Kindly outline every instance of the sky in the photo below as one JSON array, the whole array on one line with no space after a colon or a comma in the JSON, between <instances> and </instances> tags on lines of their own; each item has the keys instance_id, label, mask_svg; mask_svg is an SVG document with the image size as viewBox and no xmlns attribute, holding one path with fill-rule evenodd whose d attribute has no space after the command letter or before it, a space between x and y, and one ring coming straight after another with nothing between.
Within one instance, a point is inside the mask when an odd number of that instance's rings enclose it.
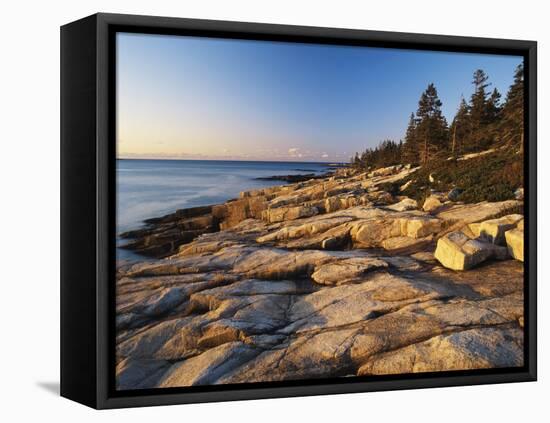
<instances>
[{"instance_id":1,"label":"sky","mask_svg":"<svg viewBox=\"0 0 550 423\"><path fill-rule=\"evenodd\" d=\"M479 67L488 74L492 89L496 87L504 97L513 79L513 72L522 59L516 56L471 54L360 47L142 34L117 33L117 157L130 158L210 159L288 161L347 161L354 153L376 145L384 139L403 139L410 113L416 111L421 93L433 82L443 103L442 111L450 123L463 95L467 100L473 91L472 74Z\"/></svg>"}]
</instances>

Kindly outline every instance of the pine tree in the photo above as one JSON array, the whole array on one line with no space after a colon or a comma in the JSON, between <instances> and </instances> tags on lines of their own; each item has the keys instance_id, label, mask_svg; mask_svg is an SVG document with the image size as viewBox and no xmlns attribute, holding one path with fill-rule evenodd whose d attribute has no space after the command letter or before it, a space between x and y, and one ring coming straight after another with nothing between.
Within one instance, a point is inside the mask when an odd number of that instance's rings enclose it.
<instances>
[{"instance_id":1,"label":"pine tree","mask_svg":"<svg viewBox=\"0 0 550 423\"><path fill-rule=\"evenodd\" d=\"M418 143L420 158L420 162L425 165L435 156L447 148L448 132L448 128L447 123L441 112L442 103L438 97L437 90L432 82L423 93L419 101L419 106L416 114L418 119L417 130Z\"/></svg>"},{"instance_id":2,"label":"pine tree","mask_svg":"<svg viewBox=\"0 0 550 423\"><path fill-rule=\"evenodd\" d=\"M451 139L451 152L454 157L462 153L464 141L470 132L470 122L469 107L464 98L462 97L456 114L450 127Z\"/></svg>"},{"instance_id":3,"label":"pine tree","mask_svg":"<svg viewBox=\"0 0 550 423\"><path fill-rule=\"evenodd\" d=\"M500 119L501 107L500 103L501 95L499 91L495 88L491 94L487 102L486 118L489 123L494 123Z\"/></svg>"},{"instance_id":4,"label":"pine tree","mask_svg":"<svg viewBox=\"0 0 550 423\"><path fill-rule=\"evenodd\" d=\"M479 69L474 72L473 77L474 92L471 97L470 102L470 135L465 146L465 151L478 151L484 149L490 143L486 138L485 128L488 122L487 119L487 89L491 83L487 83L488 77L483 70Z\"/></svg>"},{"instance_id":5,"label":"pine tree","mask_svg":"<svg viewBox=\"0 0 550 423\"><path fill-rule=\"evenodd\" d=\"M414 113L411 113L405 136L404 143L402 149L402 163L410 163L414 164L418 163L418 152L417 133L416 135L417 127L417 122L415 118Z\"/></svg>"},{"instance_id":6,"label":"pine tree","mask_svg":"<svg viewBox=\"0 0 550 423\"><path fill-rule=\"evenodd\" d=\"M503 119L501 128L503 135L503 141L508 145L513 145L518 147L521 152L523 152L524 136L524 69L522 63L516 69L514 76L514 81L507 94L505 103L502 110L502 115Z\"/></svg>"}]
</instances>

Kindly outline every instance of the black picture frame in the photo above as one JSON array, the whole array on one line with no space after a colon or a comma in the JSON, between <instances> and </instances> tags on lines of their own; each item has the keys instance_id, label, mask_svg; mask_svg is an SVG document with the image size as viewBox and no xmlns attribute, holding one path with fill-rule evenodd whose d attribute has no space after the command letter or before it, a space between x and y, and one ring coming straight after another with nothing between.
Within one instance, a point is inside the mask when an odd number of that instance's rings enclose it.
<instances>
[{"instance_id":1,"label":"black picture frame","mask_svg":"<svg viewBox=\"0 0 550 423\"><path fill-rule=\"evenodd\" d=\"M537 378L537 321L536 317L537 245L536 153L537 121L537 44L533 41L526 41L388 32L249 23L99 13L68 24L61 28L61 396L98 409L173 404L408 389L531 381ZM525 69L525 220L525 366L517 369L496 369L427 373L409 375L366 377L289 382L123 391L114 390L114 348L115 192L115 34L120 31L156 34L189 35L206 37L385 47L438 51L510 54L523 56Z\"/></svg>"}]
</instances>

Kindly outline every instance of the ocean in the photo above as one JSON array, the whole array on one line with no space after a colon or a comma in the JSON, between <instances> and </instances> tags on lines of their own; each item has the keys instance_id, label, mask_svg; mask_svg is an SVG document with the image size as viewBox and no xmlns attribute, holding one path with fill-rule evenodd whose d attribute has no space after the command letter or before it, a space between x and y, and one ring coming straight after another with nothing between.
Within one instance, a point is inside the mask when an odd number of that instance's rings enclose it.
<instances>
[{"instance_id":1,"label":"ocean","mask_svg":"<svg viewBox=\"0 0 550 423\"><path fill-rule=\"evenodd\" d=\"M256 178L277 175L284 175L326 172L329 168L326 163L296 162L227 161L203 160L142 160L124 159L117 161L117 233L139 228L145 219L170 213L178 209L221 203L233 198L237 198L242 191L276 185L281 185L287 182L270 180L257 180ZM117 255L129 258L130 255L119 250Z\"/></svg>"}]
</instances>

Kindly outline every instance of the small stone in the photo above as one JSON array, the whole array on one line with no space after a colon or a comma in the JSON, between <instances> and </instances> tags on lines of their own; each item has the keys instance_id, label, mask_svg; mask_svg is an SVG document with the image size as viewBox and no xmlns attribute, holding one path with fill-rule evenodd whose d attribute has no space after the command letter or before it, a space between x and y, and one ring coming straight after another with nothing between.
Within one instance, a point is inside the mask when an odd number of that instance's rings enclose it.
<instances>
[{"instance_id":1,"label":"small stone","mask_svg":"<svg viewBox=\"0 0 550 423\"><path fill-rule=\"evenodd\" d=\"M453 188L452 191L451 189L447 195L447 198L452 201L457 201L463 191L461 189L457 188Z\"/></svg>"},{"instance_id":2,"label":"small stone","mask_svg":"<svg viewBox=\"0 0 550 423\"><path fill-rule=\"evenodd\" d=\"M423 206L423 210L427 212L431 212L439 208L444 204L442 203L441 203L440 199L434 196L429 196L425 201Z\"/></svg>"}]
</instances>

